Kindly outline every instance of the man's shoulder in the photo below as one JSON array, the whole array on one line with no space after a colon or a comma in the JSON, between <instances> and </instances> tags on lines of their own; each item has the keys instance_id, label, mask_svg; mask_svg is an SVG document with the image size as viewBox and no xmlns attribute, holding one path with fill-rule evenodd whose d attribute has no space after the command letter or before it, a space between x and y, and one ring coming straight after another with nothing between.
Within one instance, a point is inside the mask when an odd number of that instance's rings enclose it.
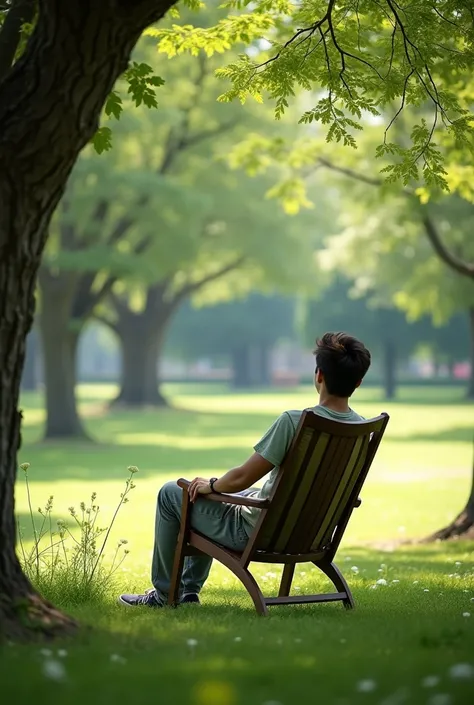
<instances>
[{"instance_id":1,"label":"man's shoulder","mask_svg":"<svg viewBox=\"0 0 474 705\"><path fill-rule=\"evenodd\" d=\"M284 411L281 415L284 419L292 424L295 430L296 430L304 410L296 410L288 410Z\"/></svg>"}]
</instances>

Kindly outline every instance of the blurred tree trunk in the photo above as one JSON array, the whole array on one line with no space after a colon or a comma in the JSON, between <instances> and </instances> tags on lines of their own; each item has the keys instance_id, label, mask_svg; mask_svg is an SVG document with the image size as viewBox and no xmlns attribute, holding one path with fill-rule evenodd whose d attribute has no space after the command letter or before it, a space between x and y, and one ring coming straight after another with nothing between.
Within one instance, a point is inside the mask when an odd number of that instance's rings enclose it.
<instances>
[{"instance_id":1,"label":"blurred tree trunk","mask_svg":"<svg viewBox=\"0 0 474 705\"><path fill-rule=\"evenodd\" d=\"M383 342L383 382L385 398L389 400L395 398L396 392L396 344L392 339L388 338Z\"/></svg>"},{"instance_id":2,"label":"blurred tree trunk","mask_svg":"<svg viewBox=\"0 0 474 705\"><path fill-rule=\"evenodd\" d=\"M233 371L233 386L236 388L264 387L270 385L270 351L267 345L261 344L251 345L245 343L234 348L231 355Z\"/></svg>"},{"instance_id":3,"label":"blurred tree trunk","mask_svg":"<svg viewBox=\"0 0 474 705\"><path fill-rule=\"evenodd\" d=\"M46 420L45 439L64 438L87 438L87 434L83 426L78 412L76 394L76 374L77 348L81 327L81 322L71 320L74 298L76 291L76 278L73 272L53 274L43 266L39 277L42 296L42 309L39 318L43 352L46 405Z\"/></svg>"},{"instance_id":4,"label":"blurred tree trunk","mask_svg":"<svg viewBox=\"0 0 474 705\"><path fill-rule=\"evenodd\" d=\"M167 328L177 307L175 302L166 300L166 285L160 283L149 287L147 291L146 301L144 309L138 312L132 310L126 301L116 296L111 297L116 316L115 323L107 322L117 335L120 343L122 355L122 368L120 392L112 404L121 404L134 407L147 406L167 407L168 403L161 391L161 382L159 374L159 364Z\"/></svg>"},{"instance_id":5,"label":"blurred tree trunk","mask_svg":"<svg viewBox=\"0 0 474 705\"><path fill-rule=\"evenodd\" d=\"M39 350L38 333L35 327L31 329L26 341L26 352L21 384L21 389L25 391L36 391L38 386L38 364Z\"/></svg>"},{"instance_id":6,"label":"blurred tree trunk","mask_svg":"<svg viewBox=\"0 0 474 705\"><path fill-rule=\"evenodd\" d=\"M231 354L233 373L233 386L236 388L247 388L252 386L251 364L249 348L247 345L244 344L234 347Z\"/></svg>"}]
</instances>

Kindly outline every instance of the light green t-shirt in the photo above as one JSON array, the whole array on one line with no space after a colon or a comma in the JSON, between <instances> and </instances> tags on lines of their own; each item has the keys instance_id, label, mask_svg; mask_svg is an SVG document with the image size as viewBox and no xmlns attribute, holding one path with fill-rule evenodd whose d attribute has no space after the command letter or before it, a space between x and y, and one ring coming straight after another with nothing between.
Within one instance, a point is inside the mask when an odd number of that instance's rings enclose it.
<instances>
[{"instance_id":1,"label":"light green t-shirt","mask_svg":"<svg viewBox=\"0 0 474 705\"><path fill-rule=\"evenodd\" d=\"M274 466L262 488L254 491L248 496L265 499L270 495L281 464L287 453L292 442L303 411L299 410L293 410L283 412L254 447L255 451L274 465ZM343 422L354 422L363 421L364 418L351 409L347 412L336 412L318 404L310 410L326 418ZM245 526L250 534L256 523L261 509L241 506L241 511Z\"/></svg>"}]
</instances>

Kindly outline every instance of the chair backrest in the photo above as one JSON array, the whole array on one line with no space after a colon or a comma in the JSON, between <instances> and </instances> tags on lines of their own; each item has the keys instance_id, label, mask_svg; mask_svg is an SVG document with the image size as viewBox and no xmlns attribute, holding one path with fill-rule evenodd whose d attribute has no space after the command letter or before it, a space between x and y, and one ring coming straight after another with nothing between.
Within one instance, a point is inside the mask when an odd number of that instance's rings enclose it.
<instances>
[{"instance_id":1,"label":"chair backrest","mask_svg":"<svg viewBox=\"0 0 474 705\"><path fill-rule=\"evenodd\" d=\"M255 531L252 551L263 551L275 553L300 554L317 553L323 551L335 553L389 420L387 413L368 421L349 423L333 421L308 410L303 413L294 439L273 487L269 509L260 516Z\"/></svg>"}]
</instances>

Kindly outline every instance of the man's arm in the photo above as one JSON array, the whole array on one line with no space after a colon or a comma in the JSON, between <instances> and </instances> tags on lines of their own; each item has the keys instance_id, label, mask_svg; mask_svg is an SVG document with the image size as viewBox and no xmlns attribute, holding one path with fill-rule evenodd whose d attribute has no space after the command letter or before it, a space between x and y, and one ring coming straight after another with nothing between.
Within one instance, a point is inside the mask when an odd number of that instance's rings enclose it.
<instances>
[{"instance_id":1,"label":"man's arm","mask_svg":"<svg viewBox=\"0 0 474 705\"><path fill-rule=\"evenodd\" d=\"M253 484L259 480L272 470L274 464L267 460L256 451L244 464L230 470L224 475L214 482L214 491L221 493L235 493L250 488ZM209 484L209 480L202 478L195 478L190 485L189 492L191 501L194 502L199 494L209 494L211 491Z\"/></svg>"}]
</instances>

